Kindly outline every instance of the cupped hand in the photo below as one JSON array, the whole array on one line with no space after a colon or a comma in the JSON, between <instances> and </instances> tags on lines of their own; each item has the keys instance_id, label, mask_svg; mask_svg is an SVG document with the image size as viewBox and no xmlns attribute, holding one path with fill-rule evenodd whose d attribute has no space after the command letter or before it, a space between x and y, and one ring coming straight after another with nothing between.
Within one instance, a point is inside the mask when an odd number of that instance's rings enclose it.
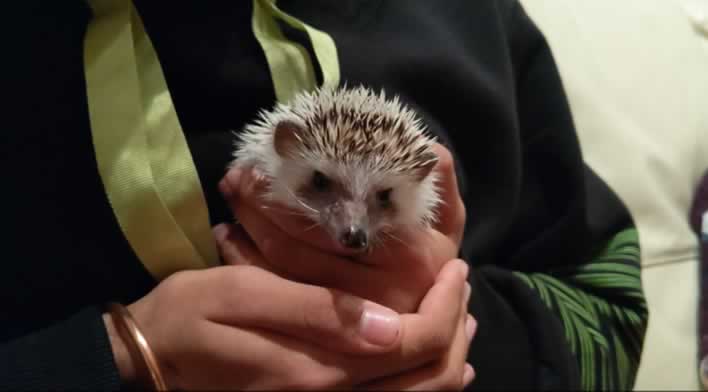
<instances>
[{"instance_id":1,"label":"cupped hand","mask_svg":"<svg viewBox=\"0 0 708 392\"><path fill-rule=\"evenodd\" d=\"M434 148L440 159L435 169L438 173L442 203L438 211L439 218L430 230L403 230L391 233L384 245L376 248L371 252L360 255L349 253L336 244L320 227L313 227L312 222L282 206L265 204L262 195L267 185L262 177L254 174L251 170L231 169L219 185L240 225L222 224L216 228L218 242L225 264L241 264L260 259L251 255L253 248L262 255L265 262L259 266L296 281L334 288L381 303L399 312L411 312L416 310L444 263L458 256L466 218L465 207L459 194L453 160L449 151L438 143ZM238 246L250 241L254 247Z\"/></svg>"},{"instance_id":2,"label":"cupped hand","mask_svg":"<svg viewBox=\"0 0 708 392\"><path fill-rule=\"evenodd\" d=\"M223 266L200 271L184 271L169 277L143 298L128 306L156 356L170 388L183 390L322 389L365 387L377 389L395 389L425 387L460 389L471 376L462 366L442 366L439 358L463 363L471 336L465 329L462 313L466 306L468 292L465 283L467 268L463 261L453 260L445 266L416 314L398 314L381 306L340 291L288 281L262 268L247 266ZM126 348L113 328L109 316L104 316L122 377L129 382L134 368L128 357L122 356ZM410 374L410 369L422 369L414 374L425 372L424 382Z\"/></svg>"}]
</instances>

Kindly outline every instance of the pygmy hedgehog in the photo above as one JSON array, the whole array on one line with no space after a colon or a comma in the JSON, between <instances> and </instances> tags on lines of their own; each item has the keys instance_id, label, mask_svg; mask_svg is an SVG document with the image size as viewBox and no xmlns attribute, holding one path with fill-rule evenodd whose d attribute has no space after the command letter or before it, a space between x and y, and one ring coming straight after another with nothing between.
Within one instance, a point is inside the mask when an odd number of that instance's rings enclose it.
<instances>
[{"instance_id":1,"label":"pygmy hedgehog","mask_svg":"<svg viewBox=\"0 0 708 392\"><path fill-rule=\"evenodd\" d=\"M294 209L322 227L338 245L351 250L364 250L380 243L386 236L399 227L427 228L436 218L435 211L440 201L437 185L437 175L433 169L439 159L432 149L436 139L430 136L415 113L401 103L398 97L388 100L383 90L378 94L364 87L350 88L322 88L296 95L289 104L278 104L270 111L261 111L256 121L237 134L233 165L242 168L251 167L268 179L269 187L265 195L268 200Z\"/></svg>"}]
</instances>

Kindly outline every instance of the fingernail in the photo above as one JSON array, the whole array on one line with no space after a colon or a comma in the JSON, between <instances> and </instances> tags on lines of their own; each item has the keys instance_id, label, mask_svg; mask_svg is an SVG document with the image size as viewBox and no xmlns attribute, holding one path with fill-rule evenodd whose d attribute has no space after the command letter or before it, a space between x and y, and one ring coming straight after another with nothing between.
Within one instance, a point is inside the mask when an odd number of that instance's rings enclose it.
<instances>
[{"instance_id":1,"label":"fingernail","mask_svg":"<svg viewBox=\"0 0 708 392\"><path fill-rule=\"evenodd\" d=\"M217 241L218 242L223 241L228 235L229 230L229 226L224 223L222 223L217 225L212 228L214 236Z\"/></svg>"},{"instance_id":2,"label":"fingernail","mask_svg":"<svg viewBox=\"0 0 708 392\"><path fill-rule=\"evenodd\" d=\"M469 283L466 283L465 285L464 300L467 305L468 305L471 294L471 287Z\"/></svg>"},{"instance_id":3,"label":"fingernail","mask_svg":"<svg viewBox=\"0 0 708 392\"><path fill-rule=\"evenodd\" d=\"M242 174L242 169L231 169L226 175L219 183L219 189L222 194L225 198L229 198L233 197L234 189L230 184L239 184Z\"/></svg>"},{"instance_id":4,"label":"fingernail","mask_svg":"<svg viewBox=\"0 0 708 392\"><path fill-rule=\"evenodd\" d=\"M476 331L477 326L477 322L476 321L472 316L468 314L467 316L466 325L466 332L468 339L471 339L474 335Z\"/></svg>"},{"instance_id":5,"label":"fingernail","mask_svg":"<svg viewBox=\"0 0 708 392\"><path fill-rule=\"evenodd\" d=\"M468 363L466 363L464 369L463 380L463 384L466 386L470 384L473 380L475 376L475 371L473 367Z\"/></svg>"},{"instance_id":6,"label":"fingernail","mask_svg":"<svg viewBox=\"0 0 708 392\"><path fill-rule=\"evenodd\" d=\"M400 330L400 319L397 313L392 310L371 302L364 303L364 310L360 322L360 332L363 338L369 342L376 345L385 346L392 344L396 339Z\"/></svg>"}]
</instances>

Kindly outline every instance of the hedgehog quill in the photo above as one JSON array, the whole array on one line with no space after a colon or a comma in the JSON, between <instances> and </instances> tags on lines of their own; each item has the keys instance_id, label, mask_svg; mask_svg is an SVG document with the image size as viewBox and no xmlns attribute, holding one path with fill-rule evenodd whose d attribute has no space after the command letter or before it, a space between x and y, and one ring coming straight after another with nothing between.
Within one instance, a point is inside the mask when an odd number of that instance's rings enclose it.
<instances>
[{"instance_id":1,"label":"hedgehog quill","mask_svg":"<svg viewBox=\"0 0 708 392\"><path fill-rule=\"evenodd\" d=\"M344 87L300 93L287 104L278 103L272 110L265 110L236 137L233 167L252 168L269 181L265 199L298 211L324 229L335 243L350 250L363 251L380 245L389 234L400 228L428 228L436 219L436 209L441 201L437 187L437 174L433 169L439 159L432 149L436 141L427 131L419 118L396 97L388 99L383 90L378 94L364 87L350 88Z\"/></svg>"}]
</instances>

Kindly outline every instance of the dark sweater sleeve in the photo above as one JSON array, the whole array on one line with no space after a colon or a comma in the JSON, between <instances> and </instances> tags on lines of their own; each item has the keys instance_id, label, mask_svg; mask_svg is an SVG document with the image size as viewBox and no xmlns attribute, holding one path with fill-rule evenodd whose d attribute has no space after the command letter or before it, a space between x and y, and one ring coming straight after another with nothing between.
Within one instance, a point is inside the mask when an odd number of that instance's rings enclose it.
<instances>
[{"instance_id":1,"label":"dark sweater sleeve","mask_svg":"<svg viewBox=\"0 0 708 392\"><path fill-rule=\"evenodd\" d=\"M609 186L584 163L564 89L549 46L539 30L517 3L510 16L509 33L516 78L516 104L521 140L521 191L515 218L492 260L476 267L470 278L473 289L470 311L478 320L478 332L470 348L469 360L476 369L477 378L469 389L490 390L537 389L630 390L633 386L639 362L648 315L641 284L639 242L631 215Z\"/></svg>"},{"instance_id":2,"label":"dark sweater sleeve","mask_svg":"<svg viewBox=\"0 0 708 392\"><path fill-rule=\"evenodd\" d=\"M38 331L0 344L0 389L13 390L55 390L59 388L63 390L119 390L121 385L119 376L99 307L89 307L60 322Z\"/></svg>"}]
</instances>

